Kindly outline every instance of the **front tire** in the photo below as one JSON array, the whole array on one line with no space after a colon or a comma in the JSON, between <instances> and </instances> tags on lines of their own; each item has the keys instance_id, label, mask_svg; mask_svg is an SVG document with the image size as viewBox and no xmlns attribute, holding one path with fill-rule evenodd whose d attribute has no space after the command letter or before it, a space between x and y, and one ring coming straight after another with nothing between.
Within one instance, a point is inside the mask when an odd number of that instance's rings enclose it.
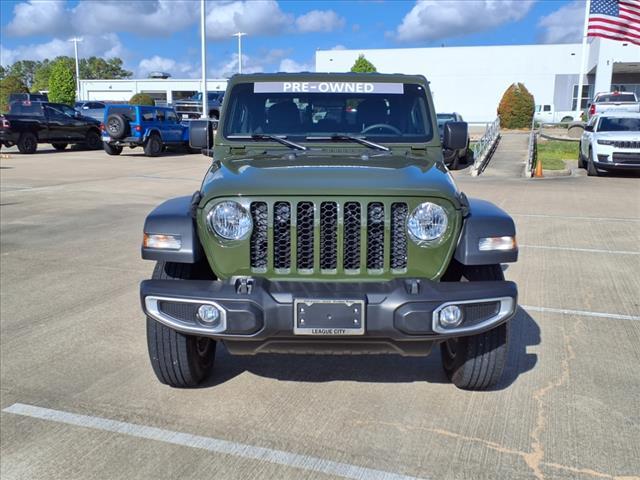
<instances>
[{"instance_id":1,"label":"front tire","mask_svg":"<svg viewBox=\"0 0 640 480\"><path fill-rule=\"evenodd\" d=\"M585 164L583 155L582 154L582 145L580 142L579 146L578 159L578 168L583 169L585 168Z\"/></svg>"},{"instance_id":2,"label":"front tire","mask_svg":"<svg viewBox=\"0 0 640 480\"><path fill-rule=\"evenodd\" d=\"M153 132L149 137L144 145L144 152L146 156L151 157L156 157L160 155L163 149L163 145L161 139L159 135Z\"/></svg>"},{"instance_id":3,"label":"front tire","mask_svg":"<svg viewBox=\"0 0 640 480\"><path fill-rule=\"evenodd\" d=\"M149 355L154 372L160 382L176 388L194 388L211 373L215 359L216 341L210 338L187 335L174 330L152 318L147 317L147 341ZM189 264L172 263L161 261L156 264L152 277L153 279L172 280L185 280L193 278L193 267Z\"/></svg>"},{"instance_id":4,"label":"front tire","mask_svg":"<svg viewBox=\"0 0 640 480\"><path fill-rule=\"evenodd\" d=\"M34 134L29 132L26 132L21 134L18 140L17 145L19 152L23 154L32 154L36 152L37 148L37 138Z\"/></svg>"},{"instance_id":5,"label":"front tire","mask_svg":"<svg viewBox=\"0 0 640 480\"><path fill-rule=\"evenodd\" d=\"M459 388L467 390L484 390L495 386L502 376L507 358L509 329L508 322L500 325L490 330L476 335L450 339L440 344L443 367L448 378ZM500 281L505 279L500 265L485 265L483 266L462 267L462 278L471 281Z\"/></svg>"},{"instance_id":6,"label":"front tire","mask_svg":"<svg viewBox=\"0 0 640 480\"><path fill-rule=\"evenodd\" d=\"M599 172L595 166L593 160L593 154L592 150L589 150L589 155L587 163L587 172L588 176L599 176Z\"/></svg>"}]
</instances>

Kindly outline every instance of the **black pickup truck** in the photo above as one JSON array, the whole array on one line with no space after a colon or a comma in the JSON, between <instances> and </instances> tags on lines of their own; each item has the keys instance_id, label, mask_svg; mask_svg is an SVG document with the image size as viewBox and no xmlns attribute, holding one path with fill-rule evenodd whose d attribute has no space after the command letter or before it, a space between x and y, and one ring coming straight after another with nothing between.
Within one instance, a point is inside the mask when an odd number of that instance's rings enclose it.
<instances>
[{"instance_id":1,"label":"black pickup truck","mask_svg":"<svg viewBox=\"0 0 640 480\"><path fill-rule=\"evenodd\" d=\"M38 143L50 143L57 150L64 150L68 144L80 144L90 149L102 149L102 143L100 133L100 121L84 116L68 105L55 103L26 100L10 103L10 113L0 117L0 144L7 147L16 145L21 153L31 154L36 151Z\"/></svg>"}]
</instances>

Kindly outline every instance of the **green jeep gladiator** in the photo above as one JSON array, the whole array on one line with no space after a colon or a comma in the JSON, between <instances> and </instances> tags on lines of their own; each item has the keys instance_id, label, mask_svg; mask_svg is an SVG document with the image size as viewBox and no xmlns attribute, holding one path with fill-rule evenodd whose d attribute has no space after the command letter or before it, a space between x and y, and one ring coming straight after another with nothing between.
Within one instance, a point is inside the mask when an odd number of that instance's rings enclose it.
<instances>
[{"instance_id":1,"label":"green jeep gladiator","mask_svg":"<svg viewBox=\"0 0 640 480\"><path fill-rule=\"evenodd\" d=\"M191 122L190 144L213 158L200 189L190 196L169 199L150 213L145 222L142 258L157 261L152 279L141 282L141 305L147 317L148 350L154 371L161 382L176 387L194 387L212 372L217 343L222 342L230 354L375 354L426 355L439 343L445 374L458 387L471 390L491 388L499 381L507 360L508 326L517 309L517 285L504 279L501 264L518 260L514 221L491 202L467 198L456 186L443 161L443 147L455 150L467 145L467 124L460 122L447 122L441 142L428 81L422 76L374 74L279 73L236 75L229 82L216 133L206 119Z\"/></svg>"}]
</instances>

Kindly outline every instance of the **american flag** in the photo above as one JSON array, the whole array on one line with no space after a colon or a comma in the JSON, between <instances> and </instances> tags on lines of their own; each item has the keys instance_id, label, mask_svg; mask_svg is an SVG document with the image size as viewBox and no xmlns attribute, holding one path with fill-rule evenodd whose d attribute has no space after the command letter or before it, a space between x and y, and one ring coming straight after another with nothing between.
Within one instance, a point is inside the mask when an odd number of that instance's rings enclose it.
<instances>
[{"instance_id":1,"label":"american flag","mask_svg":"<svg viewBox=\"0 0 640 480\"><path fill-rule=\"evenodd\" d=\"M640 45L640 0L591 0L588 24L588 36L601 37L619 41L626 41Z\"/></svg>"}]
</instances>

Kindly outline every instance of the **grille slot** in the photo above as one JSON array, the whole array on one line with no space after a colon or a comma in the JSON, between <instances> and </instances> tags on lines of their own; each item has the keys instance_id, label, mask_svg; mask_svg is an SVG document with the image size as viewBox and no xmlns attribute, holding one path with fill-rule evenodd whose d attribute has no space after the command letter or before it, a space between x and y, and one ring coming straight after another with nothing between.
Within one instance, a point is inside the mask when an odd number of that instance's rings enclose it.
<instances>
[{"instance_id":1,"label":"grille slot","mask_svg":"<svg viewBox=\"0 0 640 480\"><path fill-rule=\"evenodd\" d=\"M382 270L384 266L384 205L379 202L368 203L367 216L367 268L371 270Z\"/></svg>"},{"instance_id":2,"label":"grille slot","mask_svg":"<svg viewBox=\"0 0 640 480\"><path fill-rule=\"evenodd\" d=\"M253 222L253 229L250 241L250 255L251 267L257 269L266 270L267 266L268 238L267 229L268 231L268 221L267 204L264 202L253 202L250 207L250 210Z\"/></svg>"},{"instance_id":3,"label":"grille slot","mask_svg":"<svg viewBox=\"0 0 640 480\"><path fill-rule=\"evenodd\" d=\"M335 270L337 267L337 244L338 222L338 205L334 202L322 202L320 208L320 268L324 270Z\"/></svg>"},{"instance_id":4,"label":"grille slot","mask_svg":"<svg viewBox=\"0 0 640 480\"><path fill-rule=\"evenodd\" d=\"M297 206L297 266L298 270L313 270L314 266L314 204L311 202L300 202Z\"/></svg>"},{"instance_id":5,"label":"grille slot","mask_svg":"<svg viewBox=\"0 0 640 480\"><path fill-rule=\"evenodd\" d=\"M408 268L409 242L406 227L409 205L401 199L397 201L376 201L362 204L359 200L336 201L314 198L297 202L256 200L248 205L254 226L248 244L250 269L257 273L272 272L279 275L304 274L332 275L342 273L358 275L368 272L375 274L386 272L397 274L406 273Z\"/></svg>"},{"instance_id":6,"label":"grille slot","mask_svg":"<svg viewBox=\"0 0 640 480\"><path fill-rule=\"evenodd\" d=\"M361 208L360 203L354 202L346 202L343 209L344 215L344 248L343 265L345 270L357 270L360 268L361 216Z\"/></svg>"},{"instance_id":7,"label":"grille slot","mask_svg":"<svg viewBox=\"0 0 640 480\"><path fill-rule=\"evenodd\" d=\"M291 208L289 202L276 202L274 205L274 220L273 231L274 243L273 247L274 257L274 268L279 269L291 269L291 234L290 230L291 224Z\"/></svg>"},{"instance_id":8,"label":"grille slot","mask_svg":"<svg viewBox=\"0 0 640 480\"><path fill-rule=\"evenodd\" d=\"M404 203L393 203L391 206L391 252L390 265L393 270L403 270L407 268L407 240L406 223L408 212L408 206Z\"/></svg>"}]
</instances>

